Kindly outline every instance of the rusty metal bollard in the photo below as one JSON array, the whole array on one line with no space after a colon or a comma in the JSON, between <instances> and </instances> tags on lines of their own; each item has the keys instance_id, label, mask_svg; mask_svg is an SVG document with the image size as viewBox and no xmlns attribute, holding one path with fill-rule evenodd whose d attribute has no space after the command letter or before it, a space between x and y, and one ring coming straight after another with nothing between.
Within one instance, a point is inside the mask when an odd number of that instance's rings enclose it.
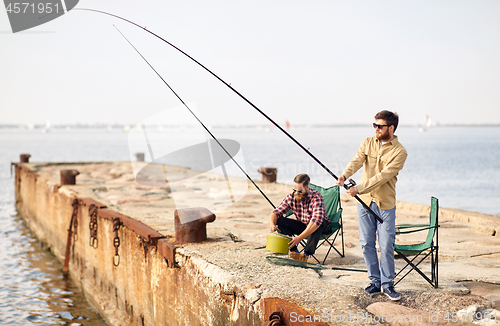
<instances>
[{"instance_id":1,"label":"rusty metal bollard","mask_svg":"<svg viewBox=\"0 0 500 326\"><path fill-rule=\"evenodd\" d=\"M139 162L144 162L145 158L145 154L143 153L135 153L134 155L136 156L136 160Z\"/></svg>"},{"instance_id":2,"label":"rusty metal bollard","mask_svg":"<svg viewBox=\"0 0 500 326\"><path fill-rule=\"evenodd\" d=\"M180 244L201 242L207 240L206 224L215 221L216 217L212 212L205 208L201 207L197 207L195 208L177 209L174 214L175 224L176 243Z\"/></svg>"},{"instance_id":3,"label":"rusty metal bollard","mask_svg":"<svg viewBox=\"0 0 500 326\"><path fill-rule=\"evenodd\" d=\"M276 182L277 178L277 168L265 167L261 167L263 168L258 169L258 172L262 174L262 181L264 182L268 182L273 183L271 182Z\"/></svg>"},{"instance_id":4,"label":"rusty metal bollard","mask_svg":"<svg viewBox=\"0 0 500 326\"><path fill-rule=\"evenodd\" d=\"M61 185L75 185L76 183L76 176L80 174L78 171L73 169L74 170L61 170L60 173L60 181Z\"/></svg>"},{"instance_id":5,"label":"rusty metal bollard","mask_svg":"<svg viewBox=\"0 0 500 326\"><path fill-rule=\"evenodd\" d=\"M20 154L20 162L23 163L29 163L29 159L31 155L29 154Z\"/></svg>"}]
</instances>

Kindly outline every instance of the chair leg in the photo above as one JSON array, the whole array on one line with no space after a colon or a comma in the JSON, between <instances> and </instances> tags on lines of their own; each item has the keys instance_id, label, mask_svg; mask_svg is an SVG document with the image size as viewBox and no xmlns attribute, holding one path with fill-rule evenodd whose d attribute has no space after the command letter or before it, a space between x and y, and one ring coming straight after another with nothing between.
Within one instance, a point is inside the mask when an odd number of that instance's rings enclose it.
<instances>
[{"instance_id":1,"label":"chair leg","mask_svg":"<svg viewBox=\"0 0 500 326\"><path fill-rule=\"evenodd\" d=\"M439 273L438 263L439 261L438 256L439 246L436 246L436 278L435 285L436 283L436 288L438 288L438 281L439 277L438 279Z\"/></svg>"},{"instance_id":2,"label":"chair leg","mask_svg":"<svg viewBox=\"0 0 500 326\"><path fill-rule=\"evenodd\" d=\"M420 254L417 255L413 257L413 258L411 261L407 259L408 258L396 250L403 258L406 262L406 265L394 276L397 277L408 267L411 269L403 275L394 285L396 285L406 277L410 272L414 270L416 265L412 263L415 259L419 257Z\"/></svg>"},{"instance_id":3,"label":"chair leg","mask_svg":"<svg viewBox=\"0 0 500 326\"><path fill-rule=\"evenodd\" d=\"M345 257L344 252L344 248L343 233L342 236L342 254L334 245L334 243L338 235L338 233L333 238L331 242L330 241L329 239L326 239L319 245L316 247L318 248L324 244L325 242L328 243L329 247L329 248L323 260L324 261L319 264L323 265L326 261L327 257L328 257L331 250L333 248L341 258Z\"/></svg>"},{"instance_id":4,"label":"chair leg","mask_svg":"<svg viewBox=\"0 0 500 326\"><path fill-rule=\"evenodd\" d=\"M339 252L339 254L342 258L345 257L344 239L343 230L343 224L341 224L340 233L341 231L342 247L342 253Z\"/></svg>"},{"instance_id":5,"label":"chair leg","mask_svg":"<svg viewBox=\"0 0 500 326\"><path fill-rule=\"evenodd\" d=\"M412 263L420 254L416 255L411 261L404 255L402 253L395 249L396 252L401 255L403 259L407 262L407 264L396 276L400 274L407 266L411 266L411 269L399 280L394 284L396 285L403 279L413 270L414 270L420 274L425 280L435 288L437 288L437 282L434 281L434 273L433 269L434 264L432 261L431 266L431 274L432 280L427 277L418 267L418 265L430 255L433 255L434 253L435 248L432 248L430 252L425 255L417 264ZM431 256L431 261L433 257L434 256Z\"/></svg>"},{"instance_id":6,"label":"chair leg","mask_svg":"<svg viewBox=\"0 0 500 326\"><path fill-rule=\"evenodd\" d=\"M311 255L316 261L319 264L324 265L329 254L332 248L333 248L341 258L345 257L344 248L344 244L343 231L342 234L342 252L339 251L334 245L334 243L338 235L338 233L333 238L325 239L321 242L318 242L317 248L320 248L325 242L329 244L329 248L322 262L319 261L315 256L316 255ZM303 254L306 244L308 243L304 240L303 239L300 243L301 247L303 248L298 251ZM331 241L331 243L329 239L333 240Z\"/></svg>"},{"instance_id":7,"label":"chair leg","mask_svg":"<svg viewBox=\"0 0 500 326\"><path fill-rule=\"evenodd\" d=\"M315 259L318 264L321 264L321 262L313 255L310 256Z\"/></svg>"},{"instance_id":8,"label":"chair leg","mask_svg":"<svg viewBox=\"0 0 500 326\"><path fill-rule=\"evenodd\" d=\"M402 278L398 280L395 284L396 285L406 277L410 272L414 270L418 273L428 282L432 285L432 281L419 269L417 267L418 265L422 260L417 264L413 264L412 261L408 260L404 255L403 258L407 263L407 265L402 269L403 271L406 267L411 266L411 268ZM399 275L399 274L400 273L396 274ZM426 258L425 256L424 259Z\"/></svg>"},{"instance_id":9,"label":"chair leg","mask_svg":"<svg viewBox=\"0 0 500 326\"><path fill-rule=\"evenodd\" d=\"M333 245L327 240L326 239L323 243L325 242L329 244L329 248L324 258L322 263L319 264L323 265L324 265L324 264L326 260L329 255L330 251L331 251L332 247L337 251L338 252L335 247L333 247Z\"/></svg>"},{"instance_id":10,"label":"chair leg","mask_svg":"<svg viewBox=\"0 0 500 326\"><path fill-rule=\"evenodd\" d=\"M435 272L434 267L435 269L434 262L434 256L435 255L431 254L431 278L433 283L435 280Z\"/></svg>"},{"instance_id":11,"label":"chair leg","mask_svg":"<svg viewBox=\"0 0 500 326\"><path fill-rule=\"evenodd\" d=\"M431 261L432 266L431 267L432 275L432 279L434 283L434 287L437 288L438 288L438 254L439 248L437 245L433 251L434 253L431 258L432 262Z\"/></svg>"},{"instance_id":12,"label":"chair leg","mask_svg":"<svg viewBox=\"0 0 500 326\"><path fill-rule=\"evenodd\" d=\"M301 253L303 253L305 249L305 247L307 243L306 243L303 239L300 243L302 247L302 249L298 251ZM313 257L319 265L320 264L321 264L319 260L313 255L310 256Z\"/></svg>"},{"instance_id":13,"label":"chair leg","mask_svg":"<svg viewBox=\"0 0 500 326\"><path fill-rule=\"evenodd\" d=\"M346 256L344 255L337 250L336 247L332 246L332 247L339 255L339 256L343 258L344 257Z\"/></svg>"},{"instance_id":14,"label":"chair leg","mask_svg":"<svg viewBox=\"0 0 500 326\"><path fill-rule=\"evenodd\" d=\"M408 263L394 276L397 277L408 267L409 267L413 266L413 262L420 256L421 252L416 255L409 261L408 261L407 257L395 249L395 250L399 255L403 257L403 259ZM413 270L413 268L411 268L401 279L401 280Z\"/></svg>"}]
</instances>

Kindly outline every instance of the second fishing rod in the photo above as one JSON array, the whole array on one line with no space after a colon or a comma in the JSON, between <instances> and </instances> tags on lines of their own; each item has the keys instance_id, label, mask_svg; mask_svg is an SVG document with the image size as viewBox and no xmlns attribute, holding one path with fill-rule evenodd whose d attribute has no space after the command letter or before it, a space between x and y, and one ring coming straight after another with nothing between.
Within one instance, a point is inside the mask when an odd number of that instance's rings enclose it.
<instances>
[{"instance_id":1,"label":"second fishing rod","mask_svg":"<svg viewBox=\"0 0 500 326\"><path fill-rule=\"evenodd\" d=\"M179 100L182 104L193 116L201 125L204 129L220 147L240 170L255 187L274 209L277 207L274 204L258 186L242 167L240 165L215 136L182 99L156 70L149 62L139 51L117 27L113 25L115 28L149 66L163 82L172 92ZM229 183L225 169L224 170L224 175L228 184ZM232 198L232 199L234 203L234 198Z\"/></svg>"},{"instance_id":2,"label":"second fishing rod","mask_svg":"<svg viewBox=\"0 0 500 326\"><path fill-rule=\"evenodd\" d=\"M291 135L277 123L261 110L254 104L225 81L205 66L188 54L170 42L160 36L136 23L117 15L102 11L92 9L74 8L74 10L78 10L95 12L111 16L122 20L139 28L144 30L154 36L166 43L193 61L229 88L251 106L294 142L298 146L304 151L328 173L337 181L338 177L314 155ZM353 197L379 221L377 222L383 223L383 220L366 204L362 201L358 195ZM348 190L350 186L356 185L352 182L350 183L344 184L344 188Z\"/></svg>"}]
</instances>

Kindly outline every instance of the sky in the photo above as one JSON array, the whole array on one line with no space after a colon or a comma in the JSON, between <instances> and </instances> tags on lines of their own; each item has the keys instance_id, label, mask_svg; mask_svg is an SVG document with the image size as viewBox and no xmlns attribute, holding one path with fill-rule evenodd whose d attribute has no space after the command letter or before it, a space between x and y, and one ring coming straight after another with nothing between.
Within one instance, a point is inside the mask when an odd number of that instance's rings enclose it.
<instances>
[{"instance_id":1,"label":"sky","mask_svg":"<svg viewBox=\"0 0 500 326\"><path fill-rule=\"evenodd\" d=\"M371 123L376 112L386 109L399 113L401 124L423 124L426 114L440 124L500 124L500 0L450 1L423 0L415 1L372 0L346 1L268 1L177 1L81 0L76 7L106 11L137 23L179 47L223 79L279 124L358 124ZM223 84L176 50L143 30L116 18L92 12L72 10L61 17L23 32L13 33L6 12L2 7L0 14L0 124L59 124L94 123L134 125L166 110L179 106L180 101L119 33L116 27L130 40L184 102L193 103L202 120L209 125L267 124L266 119Z\"/></svg>"}]
</instances>

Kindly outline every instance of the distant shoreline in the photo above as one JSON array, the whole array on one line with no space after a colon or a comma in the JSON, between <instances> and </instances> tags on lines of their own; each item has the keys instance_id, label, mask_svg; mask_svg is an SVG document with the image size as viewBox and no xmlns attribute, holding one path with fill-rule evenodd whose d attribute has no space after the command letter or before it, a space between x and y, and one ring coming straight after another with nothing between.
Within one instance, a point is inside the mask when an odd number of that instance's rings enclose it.
<instances>
[{"instance_id":1,"label":"distant shoreline","mask_svg":"<svg viewBox=\"0 0 500 326\"><path fill-rule=\"evenodd\" d=\"M52 129L97 129L122 130L135 126L132 124L129 125L125 124L56 124L49 127ZM290 128L295 129L318 128L359 127L368 127L368 124L295 124ZM45 129L47 126L43 124L0 124L0 129L31 130ZM250 124L248 125L213 125L209 128L230 129L242 128L253 129L263 129L276 128L268 124ZM500 127L500 123L484 124L463 124L454 123L450 124L441 124L431 127L431 129L440 128L469 127ZM154 126L167 129L186 128L198 127L198 125L170 125ZM401 124L400 127L421 128L422 124Z\"/></svg>"}]
</instances>

